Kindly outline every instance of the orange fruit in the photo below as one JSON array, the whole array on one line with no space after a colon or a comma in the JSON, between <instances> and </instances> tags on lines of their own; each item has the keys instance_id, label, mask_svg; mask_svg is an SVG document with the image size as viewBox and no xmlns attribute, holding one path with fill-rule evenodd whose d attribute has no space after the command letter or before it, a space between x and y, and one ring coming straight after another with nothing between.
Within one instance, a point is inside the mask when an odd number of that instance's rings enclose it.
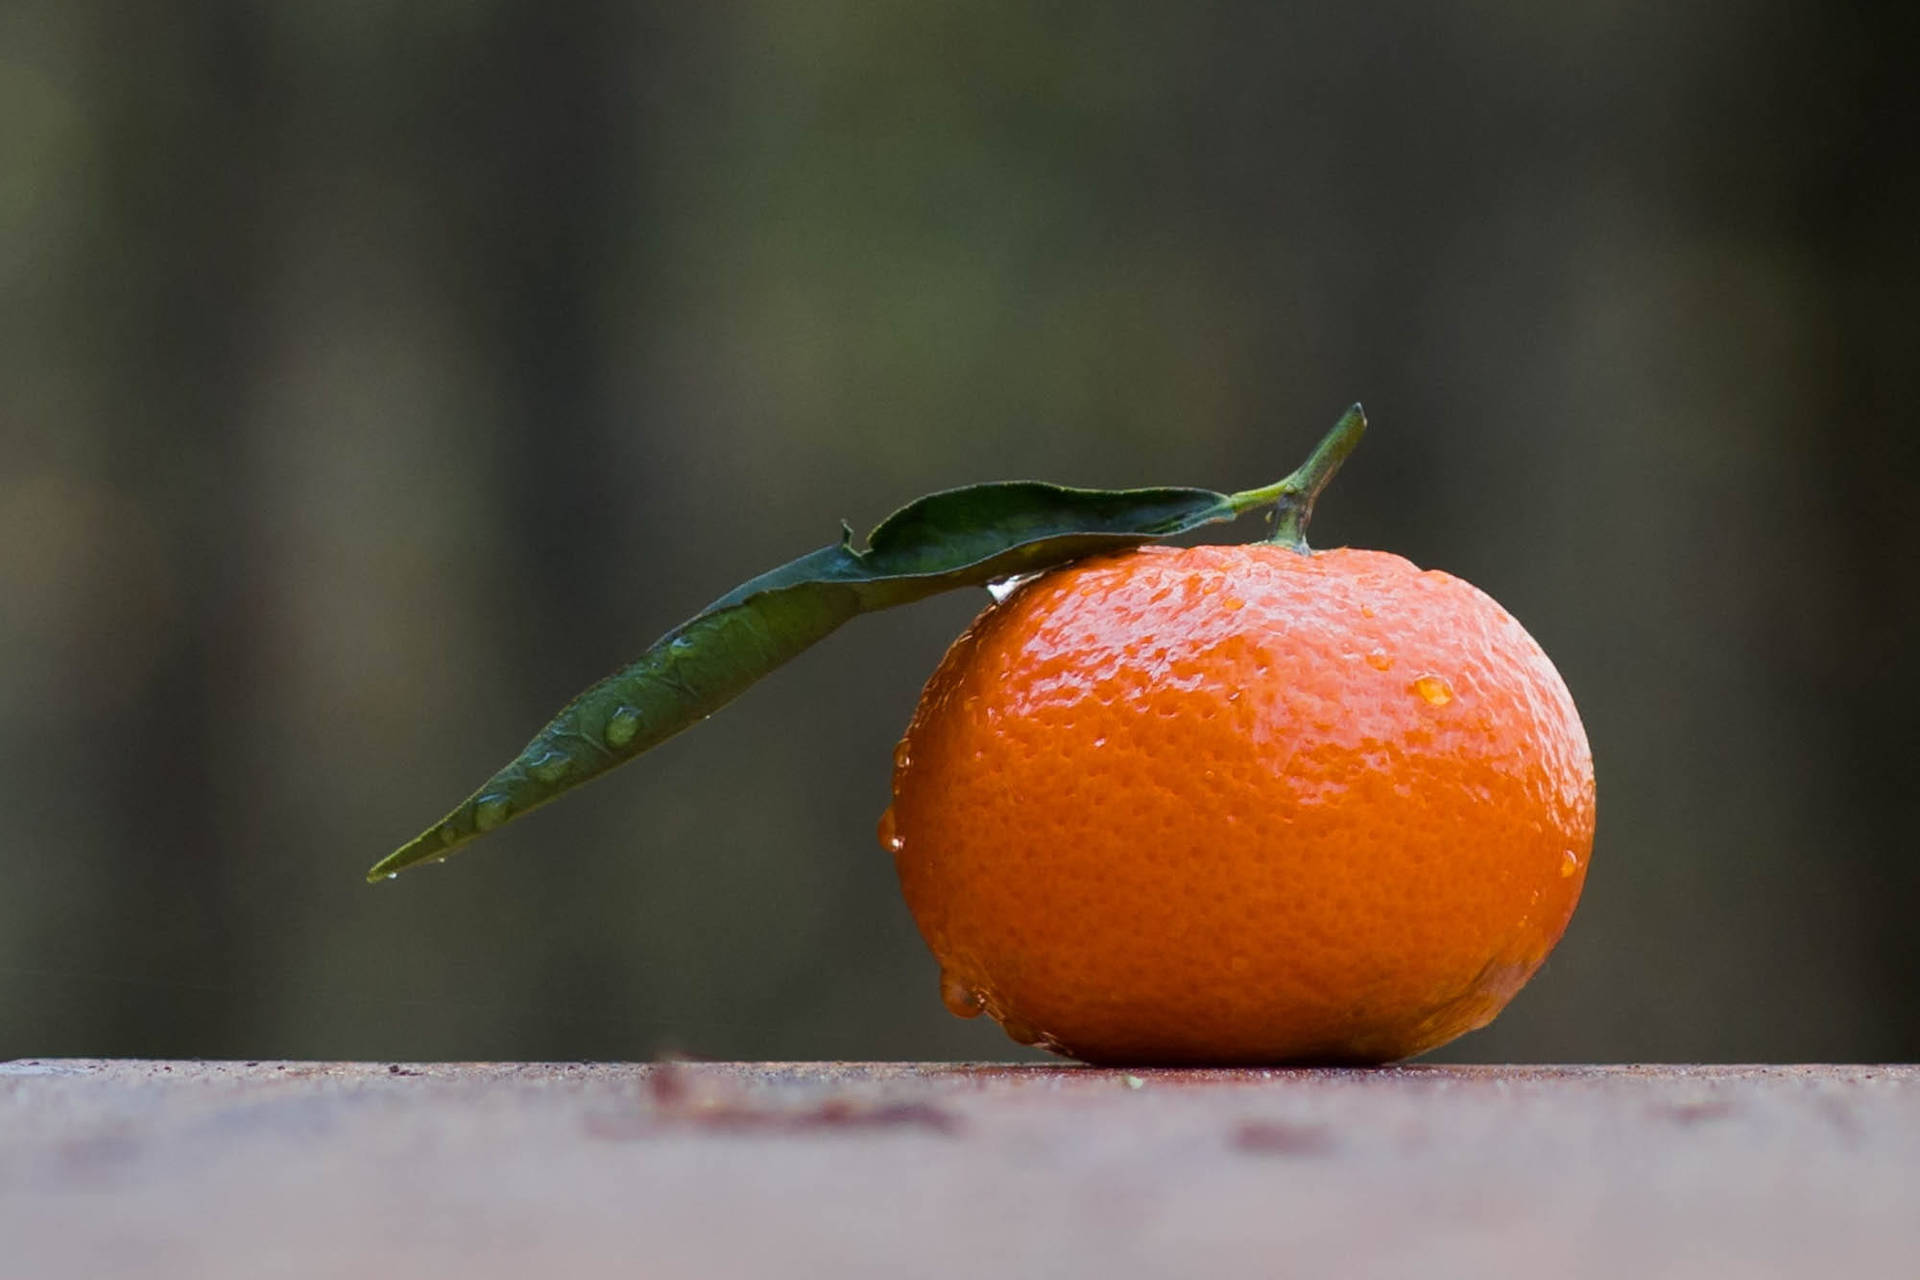
<instances>
[{"instance_id":1,"label":"orange fruit","mask_svg":"<svg viewBox=\"0 0 1920 1280\"><path fill-rule=\"evenodd\" d=\"M1590 751L1573 701L1546 654L1511 616L1469 583L1387 553L1347 549L1311 553L1265 543L1176 549L1152 546L1097 557L1044 574L983 611L931 677L895 757L892 806L880 824L911 912L942 969L942 998L960 1016L990 1013L1014 1039L1102 1063L1378 1062L1415 1055L1489 1022L1537 970L1566 927L1584 883L1596 812Z\"/></svg>"}]
</instances>

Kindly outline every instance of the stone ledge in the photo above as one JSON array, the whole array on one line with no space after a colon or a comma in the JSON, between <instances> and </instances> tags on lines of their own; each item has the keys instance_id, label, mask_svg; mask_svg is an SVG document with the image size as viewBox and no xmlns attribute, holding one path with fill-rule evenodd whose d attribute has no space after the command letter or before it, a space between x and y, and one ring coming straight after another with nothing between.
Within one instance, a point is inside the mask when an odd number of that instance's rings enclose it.
<instances>
[{"instance_id":1,"label":"stone ledge","mask_svg":"<svg viewBox=\"0 0 1920 1280\"><path fill-rule=\"evenodd\" d=\"M338 1275L361 1269L486 1277L555 1272L659 1276L890 1275L1204 1276L1217 1274L1662 1276L1920 1274L1920 1068L1909 1066L1398 1067L1375 1070L1110 1071L1079 1067L928 1064L362 1064L27 1060L0 1064L0 1230L11 1273L34 1277Z\"/></svg>"}]
</instances>

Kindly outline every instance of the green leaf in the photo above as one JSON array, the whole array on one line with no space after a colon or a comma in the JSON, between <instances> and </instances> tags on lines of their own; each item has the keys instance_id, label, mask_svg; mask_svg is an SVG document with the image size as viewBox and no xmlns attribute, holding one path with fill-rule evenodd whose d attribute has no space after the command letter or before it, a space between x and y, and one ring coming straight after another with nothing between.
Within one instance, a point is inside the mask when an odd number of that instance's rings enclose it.
<instances>
[{"instance_id":1,"label":"green leaf","mask_svg":"<svg viewBox=\"0 0 1920 1280\"><path fill-rule=\"evenodd\" d=\"M1285 505L1305 492L1296 481L1306 467L1276 485L1232 495L1191 488L1088 490L1031 482L989 483L935 493L902 507L873 530L866 550L854 549L848 529L838 541L750 580L661 637L637 661L582 693L558 713L516 757L445 817L371 868L370 881L443 856L649 749L718 710L755 682L859 614L917 601L933 594L1041 570L1092 554L1177 535L1275 502ZM1356 405L1315 452L1318 458L1343 431L1350 443L1365 426Z\"/></svg>"}]
</instances>

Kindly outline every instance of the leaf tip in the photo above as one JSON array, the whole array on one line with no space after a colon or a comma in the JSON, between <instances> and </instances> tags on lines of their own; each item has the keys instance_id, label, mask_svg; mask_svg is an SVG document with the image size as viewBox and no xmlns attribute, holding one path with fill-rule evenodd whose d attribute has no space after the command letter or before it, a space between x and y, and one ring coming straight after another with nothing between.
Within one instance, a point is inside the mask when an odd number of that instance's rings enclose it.
<instances>
[{"instance_id":1,"label":"leaf tip","mask_svg":"<svg viewBox=\"0 0 1920 1280\"><path fill-rule=\"evenodd\" d=\"M401 861L405 852L404 848L392 853L382 859L366 872L365 881L369 884L376 884L396 877L398 873L406 864Z\"/></svg>"},{"instance_id":2,"label":"leaf tip","mask_svg":"<svg viewBox=\"0 0 1920 1280\"><path fill-rule=\"evenodd\" d=\"M442 857L456 845L461 843L444 821L387 855L366 872L366 883L375 884L396 878L399 873L432 859Z\"/></svg>"}]
</instances>

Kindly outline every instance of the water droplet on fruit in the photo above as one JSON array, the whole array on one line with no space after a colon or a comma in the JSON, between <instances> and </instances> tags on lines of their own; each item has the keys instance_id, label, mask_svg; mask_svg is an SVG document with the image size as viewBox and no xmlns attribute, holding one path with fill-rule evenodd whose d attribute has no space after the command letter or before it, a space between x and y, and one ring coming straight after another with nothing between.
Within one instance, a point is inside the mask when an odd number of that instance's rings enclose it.
<instances>
[{"instance_id":1,"label":"water droplet on fruit","mask_svg":"<svg viewBox=\"0 0 1920 1280\"><path fill-rule=\"evenodd\" d=\"M881 847L890 853L898 854L905 848L904 838L898 834L893 808L889 807L882 815L877 826L877 837Z\"/></svg>"},{"instance_id":2,"label":"water droplet on fruit","mask_svg":"<svg viewBox=\"0 0 1920 1280\"><path fill-rule=\"evenodd\" d=\"M548 750L536 757L529 765L529 771L537 780L547 783L557 782L566 774L571 766L571 761L565 752L554 750Z\"/></svg>"},{"instance_id":3,"label":"water droplet on fruit","mask_svg":"<svg viewBox=\"0 0 1920 1280\"><path fill-rule=\"evenodd\" d=\"M976 1017L983 1011L985 1003L981 993L943 969L940 981L940 993L943 1004L955 1016L968 1019Z\"/></svg>"},{"instance_id":4,"label":"water droplet on fruit","mask_svg":"<svg viewBox=\"0 0 1920 1280\"><path fill-rule=\"evenodd\" d=\"M1578 856L1572 849L1564 850L1559 872L1561 878L1570 878L1580 869L1580 860Z\"/></svg>"},{"instance_id":5,"label":"water droplet on fruit","mask_svg":"<svg viewBox=\"0 0 1920 1280\"><path fill-rule=\"evenodd\" d=\"M1021 586L1039 576L1038 572L1013 575L992 581L987 584L987 589L996 603L1003 602Z\"/></svg>"},{"instance_id":6,"label":"water droplet on fruit","mask_svg":"<svg viewBox=\"0 0 1920 1280\"><path fill-rule=\"evenodd\" d=\"M1414 679L1412 686L1413 691L1430 704L1436 706L1445 706L1453 700L1454 692L1449 682L1442 675L1426 674Z\"/></svg>"},{"instance_id":7,"label":"water droplet on fruit","mask_svg":"<svg viewBox=\"0 0 1920 1280\"><path fill-rule=\"evenodd\" d=\"M1223 603L1223 607L1229 611L1239 611L1245 607L1245 601L1237 598L1228 598Z\"/></svg>"},{"instance_id":8,"label":"water droplet on fruit","mask_svg":"<svg viewBox=\"0 0 1920 1280\"><path fill-rule=\"evenodd\" d=\"M622 705L615 710L609 718L604 729L604 736L609 745L616 748L623 747L632 741L637 734L640 718L638 710L630 706Z\"/></svg>"},{"instance_id":9,"label":"water droplet on fruit","mask_svg":"<svg viewBox=\"0 0 1920 1280\"><path fill-rule=\"evenodd\" d=\"M1362 617L1370 619L1376 616L1375 611L1372 607L1363 605L1360 610Z\"/></svg>"},{"instance_id":10,"label":"water droplet on fruit","mask_svg":"<svg viewBox=\"0 0 1920 1280\"><path fill-rule=\"evenodd\" d=\"M912 758L909 747L906 741L902 740L894 749L892 758L894 770L904 770L912 764Z\"/></svg>"},{"instance_id":11,"label":"water droplet on fruit","mask_svg":"<svg viewBox=\"0 0 1920 1280\"><path fill-rule=\"evenodd\" d=\"M475 827L482 832L490 831L501 824L507 817L511 808L511 801L505 796L495 794L481 797L476 803L474 814Z\"/></svg>"},{"instance_id":12,"label":"water droplet on fruit","mask_svg":"<svg viewBox=\"0 0 1920 1280\"><path fill-rule=\"evenodd\" d=\"M1393 664L1393 660L1384 649L1376 648L1368 653L1365 660L1369 665L1377 670L1384 671L1390 669Z\"/></svg>"}]
</instances>

